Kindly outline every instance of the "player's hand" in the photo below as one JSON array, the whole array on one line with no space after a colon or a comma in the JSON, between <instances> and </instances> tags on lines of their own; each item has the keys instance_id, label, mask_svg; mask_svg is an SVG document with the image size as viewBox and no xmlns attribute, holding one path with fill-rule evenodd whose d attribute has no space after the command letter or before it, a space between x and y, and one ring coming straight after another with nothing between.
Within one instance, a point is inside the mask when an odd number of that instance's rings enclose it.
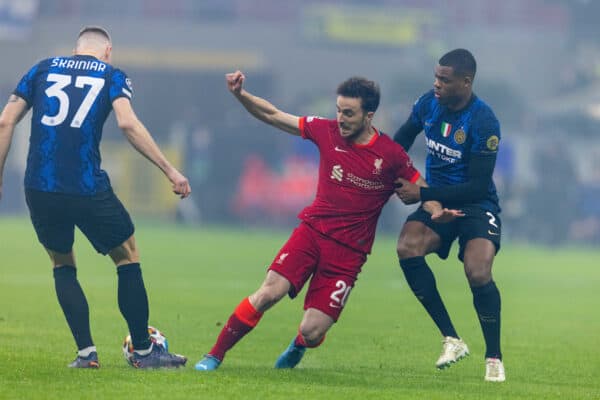
<instances>
[{"instance_id":1,"label":"player's hand","mask_svg":"<svg viewBox=\"0 0 600 400\"><path fill-rule=\"evenodd\" d=\"M189 183L188 179L175 169L168 175L168 177L172 184L172 189L175 194L179 195L182 199L188 197L191 193L191 187Z\"/></svg>"},{"instance_id":2,"label":"player's hand","mask_svg":"<svg viewBox=\"0 0 600 400\"><path fill-rule=\"evenodd\" d=\"M243 83L245 79L245 75L241 71L237 70L236 72L226 74L226 81L227 87L229 91L236 95L240 94L243 86Z\"/></svg>"},{"instance_id":3,"label":"player's hand","mask_svg":"<svg viewBox=\"0 0 600 400\"><path fill-rule=\"evenodd\" d=\"M421 200L420 195L420 186L410 182L402 178L397 178L395 182L396 189L394 190L403 203L407 205L416 203Z\"/></svg>"},{"instance_id":4,"label":"player's hand","mask_svg":"<svg viewBox=\"0 0 600 400\"><path fill-rule=\"evenodd\" d=\"M438 223L447 223L452 221L458 218L463 217L466 215L460 210L444 208L435 212L431 216L432 221Z\"/></svg>"}]
</instances>

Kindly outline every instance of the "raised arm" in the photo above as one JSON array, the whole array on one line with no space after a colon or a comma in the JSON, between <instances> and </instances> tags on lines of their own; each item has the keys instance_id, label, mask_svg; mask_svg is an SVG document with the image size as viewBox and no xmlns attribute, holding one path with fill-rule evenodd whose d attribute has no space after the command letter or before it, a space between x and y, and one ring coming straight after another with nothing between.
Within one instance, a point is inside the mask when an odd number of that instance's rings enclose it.
<instances>
[{"instance_id":1,"label":"raised arm","mask_svg":"<svg viewBox=\"0 0 600 400\"><path fill-rule=\"evenodd\" d=\"M299 121L300 117L283 112L265 99L255 96L245 90L243 87L245 76L240 70L233 73L226 74L226 81L228 89L240 102L246 109L251 114L256 118L264 122L288 133L299 136L301 133L299 129Z\"/></svg>"},{"instance_id":2,"label":"raised arm","mask_svg":"<svg viewBox=\"0 0 600 400\"><path fill-rule=\"evenodd\" d=\"M0 116L0 200L2 196L3 178L3 172L5 163L10 147L15 127L27 112L28 106L25 100L15 95L11 95Z\"/></svg>"},{"instance_id":3,"label":"raised arm","mask_svg":"<svg viewBox=\"0 0 600 400\"><path fill-rule=\"evenodd\" d=\"M136 150L159 168L166 176L170 180L174 192L184 198L188 196L191 192L191 188L187 178L171 165L159 148L147 129L137 117L128 98L120 97L113 101L113 107L119 128L123 131L128 140Z\"/></svg>"}]
</instances>

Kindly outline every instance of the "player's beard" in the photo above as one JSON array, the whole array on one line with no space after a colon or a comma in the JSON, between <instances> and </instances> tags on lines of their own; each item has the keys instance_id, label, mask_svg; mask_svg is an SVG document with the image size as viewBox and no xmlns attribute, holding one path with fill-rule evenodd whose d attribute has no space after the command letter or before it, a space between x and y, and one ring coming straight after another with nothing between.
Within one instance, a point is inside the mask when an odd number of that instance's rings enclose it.
<instances>
[{"instance_id":1,"label":"player's beard","mask_svg":"<svg viewBox=\"0 0 600 400\"><path fill-rule=\"evenodd\" d=\"M465 97L470 97L470 95L459 93L456 91L452 91L452 93L440 96L438 99L439 104L449 108L449 109L453 109L464 101Z\"/></svg>"},{"instance_id":2,"label":"player's beard","mask_svg":"<svg viewBox=\"0 0 600 400\"><path fill-rule=\"evenodd\" d=\"M365 130L367 126L366 118L362 118L360 125L357 126L356 129L352 130L350 134L348 135L343 135L343 138L348 141L355 141ZM342 129L339 125L340 133Z\"/></svg>"},{"instance_id":3,"label":"player's beard","mask_svg":"<svg viewBox=\"0 0 600 400\"><path fill-rule=\"evenodd\" d=\"M460 102L460 97L456 95L447 95L443 96L439 96L438 101L441 105L446 106L451 106Z\"/></svg>"}]
</instances>

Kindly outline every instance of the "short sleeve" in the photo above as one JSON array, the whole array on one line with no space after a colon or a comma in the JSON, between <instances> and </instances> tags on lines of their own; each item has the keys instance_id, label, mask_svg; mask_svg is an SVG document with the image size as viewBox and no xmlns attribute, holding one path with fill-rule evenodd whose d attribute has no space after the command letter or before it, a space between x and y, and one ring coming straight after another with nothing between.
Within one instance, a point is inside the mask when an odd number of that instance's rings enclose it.
<instances>
[{"instance_id":1,"label":"short sleeve","mask_svg":"<svg viewBox=\"0 0 600 400\"><path fill-rule=\"evenodd\" d=\"M115 100L120 97L125 97L131 100L133 96L133 88L130 80L124 72L118 69L114 69L111 75L110 87L109 94L111 102Z\"/></svg>"},{"instance_id":2,"label":"short sleeve","mask_svg":"<svg viewBox=\"0 0 600 400\"><path fill-rule=\"evenodd\" d=\"M326 132L329 121L320 117L312 116L305 116L300 118L299 124L299 128L302 138L318 143L319 139L319 133L325 129Z\"/></svg>"},{"instance_id":3,"label":"short sleeve","mask_svg":"<svg viewBox=\"0 0 600 400\"><path fill-rule=\"evenodd\" d=\"M394 143L395 147L397 147L394 157L398 160L396 172L396 177L400 177L411 182L411 183L415 183L419 178L421 176L419 172L414 166L412 161L408 155L401 146Z\"/></svg>"},{"instance_id":4,"label":"short sleeve","mask_svg":"<svg viewBox=\"0 0 600 400\"><path fill-rule=\"evenodd\" d=\"M492 113L490 113L479 118L475 122L472 127L472 132L473 142L470 149L471 153L486 154L492 154L497 152L498 150L500 139L500 126L498 121Z\"/></svg>"},{"instance_id":5,"label":"short sleeve","mask_svg":"<svg viewBox=\"0 0 600 400\"><path fill-rule=\"evenodd\" d=\"M18 84L13 93L14 94L24 99L29 106L31 106L33 101L34 93L34 79L39 66L39 64L37 64L29 70L21 79Z\"/></svg>"}]
</instances>

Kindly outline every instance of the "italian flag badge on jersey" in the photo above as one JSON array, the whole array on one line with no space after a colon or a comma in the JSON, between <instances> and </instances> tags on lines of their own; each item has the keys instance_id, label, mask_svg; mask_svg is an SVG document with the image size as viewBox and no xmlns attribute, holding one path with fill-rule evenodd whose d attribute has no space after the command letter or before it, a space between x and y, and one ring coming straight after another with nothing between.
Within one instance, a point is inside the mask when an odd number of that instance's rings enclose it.
<instances>
[{"instance_id":1,"label":"italian flag badge on jersey","mask_svg":"<svg viewBox=\"0 0 600 400\"><path fill-rule=\"evenodd\" d=\"M452 129L452 125L446 122L443 122L441 126L441 133L443 137L449 137L450 134Z\"/></svg>"}]
</instances>

